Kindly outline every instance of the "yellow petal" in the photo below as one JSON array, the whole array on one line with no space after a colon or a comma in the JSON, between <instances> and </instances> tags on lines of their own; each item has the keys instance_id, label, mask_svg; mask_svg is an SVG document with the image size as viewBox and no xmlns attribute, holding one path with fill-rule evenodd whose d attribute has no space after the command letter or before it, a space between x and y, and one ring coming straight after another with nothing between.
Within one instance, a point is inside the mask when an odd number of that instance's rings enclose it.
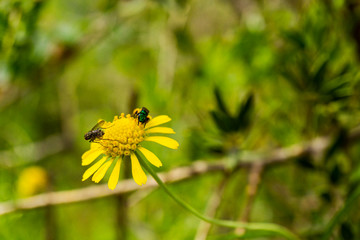
<instances>
[{"instance_id":1,"label":"yellow petal","mask_svg":"<svg viewBox=\"0 0 360 240\"><path fill-rule=\"evenodd\" d=\"M153 127L155 128L148 129L147 128L146 133L160 133L175 134L174 130L172 128L164 127Z\"/></svg>"},{"instance_id":2,"label":"yellow petal","mask_svg":"<svg viewBox=\"0 0 360 240\"><path fill-rule=\"evenodd\" d=\"M108 169L112 163L112 162L113 161L109 160L100 167L93 176L92 178L92 182L93 181L97 183L101 181L105 175Z\"/></svg>"},{"instance_id":3,"label":"yellow petal","mask_svg":"<svg viewBox=\"0 0 360 240\"><path fill-rule=\"evenodd\" d=\"M103 151L99 148L93 148L83 154L82 157L82 165L85 166L91 164L94 160L98 158L101 153L102 155Z\"/></svg>"},{"instance_id":4,"label":"yellow petal","mask_svg":"<svg viewBox=\"0 0 360 240\"><path fill-rule=\"evenodd\" d=\"M104 155L99 161L89 168L87 169L83 175L83 177L82 181L84 181L90 177L94 172L100 168L102 164L106 161L107 157L107 156Z\"/></svg>"},{"instance_id":5,"label":"yellow petal","mask_svg":"<svg viewBox=\"0 0 360 240\"><path fill-rule=\"evenodd\" d=\"M88 155L97 150L99 149L91 147L89 150L84 153L83 152L82 159L83 159L87 157Z\"/></svg>"},{"instance_id":6,"label":"yellow petal","mask_svg":"<svg viewBox=\"0 0 360 240\"><path fill-rule=\"evenodd\" d=\"M92 142L90 145L91 150L94 149L101 149L101 145L98 143Z\"/></svg>"},{"instance_id":7,"label":"yellow petal","mask_svg":"<svg viewBox=\"0 0 360 240\"><path fill-rule=\"evenodd\" d=\"M172 149L177 149L179 147L179 143L175 140L168 137L158 136L149 136L151 137L147 137L143 140L148 141L150 141L155 142L162 145Z\"/></svg>"},{"instance_id":8,"label":"yellow petal","mask_svg":"<svg viewBox=\"0 0 360 240\"><path fill-rule=\"evenodd\" d=\"M161 162L155 154L148 150L142 147L139 147L138 150L141 151L141 152L146 158L150 163L157 167L163 166Z\"/></svg>"},{"instance_id":9,"label":"yellow petal","mask_svg":"<svg viewBox=\"0 0 360 240\"><path fill-rule=\"evenodd\" d=\"M120 170L121 164L121 158L117 157L116 160L116 164L110 176L108 184L109 189L114 190L118 182Z\"/></svg>"},{"instance_id":10,"label":"yellow petal","mask_svg":"<svg viewBox=\"0 0 360 240\"><path fill-rule=\"evenodd\" d=\"M138 160L135 154L133 153L131 153L131 157L132 171L132 175L135 182L139 185L145 184L147 180L147 176L146 175L142 169Z\"/></svg>"},{"instance_id":11,"label":"yellow petal","mask_svg":"<svg viewBox=\"0 0 360 240\"><path fill-rule=\"evenodd\" d=\"M146 125L145 129L151 128L152 127L157 126L170 121L172 119L166 115L161 115L159 116L158 116L150 120Z\"/></svg>"}]
</instances>

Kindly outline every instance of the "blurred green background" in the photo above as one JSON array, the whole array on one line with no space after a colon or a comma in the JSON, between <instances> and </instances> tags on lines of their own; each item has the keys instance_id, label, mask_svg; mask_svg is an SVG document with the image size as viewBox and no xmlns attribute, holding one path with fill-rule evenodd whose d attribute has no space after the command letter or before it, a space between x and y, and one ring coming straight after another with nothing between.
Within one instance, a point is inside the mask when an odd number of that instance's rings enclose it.
<instances>
[{"instance_id":1,"label":"blurred green background","mask_svg":"<svg viewBox=\"0 0 360 240\"><path fill-rule=\"evenodd\" d=\"M95 185L92 181L81 182L81 177L86 168L81 166L81 156L90 146L82 137L101 118L111 122L114 115L132 112L132 108L146 106L153 117L164 114L173 118L168 125L176 131L175 139L181 144L179 150L175 151L152 144L151 149L163 162L162 171L188 165L199 159L211 162L223 158L230 171L213 173L172 184L171 188L184 199L202 212L206 212L214 196L219 196L219 203L213 208L215 217L227 219L275 223L286 227L304 239L319 239L328 233L328 224L339 209L345 206L355 210L360 206L356 198L350 207L346 202L357 187L360 180L360 145L355 141L347 141L348 132L360 123L359 67L360 53L360 3L350 0L295 1L201 0L1 0L0 5L0 168L0 201L4 202L44 192L77 189ZM16 212L0 216L0 239L194 239L199 231L200 220L183 210L160 189L144 193L140 191L124 196L114 196L78 203ZM308 141L321 136L330 136L333 143L321 156L306 155L263 169L260 174L256 194L253 198L248 196L249 169L232 169L243 152L268 153L273 150ZM330 239L360 239L360 214L353 210L337 221ZM213 227L206 233L207 239L224 239L234 230ZM126 214L126 227L120 219L119 212ZM25 174L29 168L34 172Z\"/></svg>"}]
</instances>

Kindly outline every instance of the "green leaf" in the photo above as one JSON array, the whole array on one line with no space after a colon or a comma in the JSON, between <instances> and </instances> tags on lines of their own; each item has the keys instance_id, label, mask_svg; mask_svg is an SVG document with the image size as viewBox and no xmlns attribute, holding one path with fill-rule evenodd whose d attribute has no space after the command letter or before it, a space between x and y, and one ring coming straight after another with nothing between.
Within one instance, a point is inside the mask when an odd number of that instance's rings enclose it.
<instances>
[{"instance_id":1,"label":"green leaf","mask_svg":"<svg viewBox=\"0 0 360 240\"><path fill-rule=\"evenodd\" d=\"M306 43L302 33L298 31L288 31L283 33L283 37L291 43L297 47L301 49L305 49L306 45Z\"/></svg>"},{"instance_id":2,"label":"green leaf","mask_svg":"<svg viewBox=\"0 0 360 240\"><path fill-rule=\"evenodd\" d=\"M350 68L350 64L346 64L342 69L343 70L339 70L341 71L337 74L337 77L339 77L349 72Z\"/></svg>"},{"instance_id":3,"label":"green leaf","mask_svg":"<svg viewBox=\"0 0 360 240\"><path fill-rule=\"evenodd\" d=\"M349 86L350 83L347 81L342 82L337 79L338 80L332 80L335 81L335 84L331 85L333 86L328 87L328 90L327 88L326 93L331 94L333 94L340 90L344 89L345 87Z\"/></svg>"},{"instance_id":4,"label":"green leaf","mask_svg":"<svg viewBox=\"0 0 360 240\"><path fill-rule=\"evenodd\" d=\"M360 196L360 188L359 186L352 192L351 196L349 196L344 205L335 215L328 224L324 233L322 240L326 240L330 239L334 229L338 223L342 221L342 220L350 211L357 202L358 204L358 201L357 201Z\"/></svg>"},{"instance_id":5,"label":"green leaf","mask_svg":"<svg viewBox=\"0 0 360 240\"><path fill-rule=\"evenodd\" d=\"M343 95L339 95L332 97L331 101L333 102L338 101L345 99L346 99L352 96L351 94L347 94Z\"/></svg>"},{"instance_id":6,"label":"green leaf","mask_svg":"<svg viewBox=\"0 0 360 240\"><path fill-rule=\"evenodd\" d=\"M225 104L223 100L222 96L218 87L215 87L214 90L214 94L216 99L217 105L219 109L220 110L225 114L229 116L229 113Z\"/></svg>"},{"instance_id":7,"label":"green leaf","mask_svg":"<svg viewBox=\"0 0 360 240\"><path fill-rule=\"evenodd\" d=\"M339 184L343 176L343 174L341 169L339 165L337 163L332 169L329 176L330 182L333 184Z\"/></svg>"},{"instance_id":8,"label":"green leaf","mask_svg":"<svg viewBox=\"0 0 360 240\"><path fill-rule=\"evenodd\" d=\"M221 155L225 153L225 151L223 147L224 146L210 146L208 149L209 152L213 154L221 154Z\"/></svg>"},{"instance_id":9,"label":"green leaf","mask_svg":"<svg viewBox=\"0 0 360 240\"><path fill-rule=\"evenodd\" d=\"M254 105L254 95L251 93L247 98L245 102L244 103L240 105L238 112L237 118L235 119L236 125L235 127L236 131L239 130L247 129L250 124L251 120L251 115Z\"/></svg>"},{"instance_id":10,"label":"green leaf","mask_svg":"<svg viewBox=\"0 0 360 240\"><path fill-rule=\"evenodd\" d=\"M206 239L211 240L224 240L243 239L251 239L265 237L274 237L277 235L272 232L267 231L263 230L247 230L242 234L237 234L233 232L224 234L220 234L211 236Z\"/></svg>"},{"instance_id":11,"label":"green leaf","mask_svg":"<svg viewBox=\"0 0 360 240\"><path fill-rule=\"evenodd\" d=\"M333 198L330 192L328 191L324 192L320 194L321 199L325 201L327 203L331 203L333 199Z\"/></svg>"},{"instance_id":12,"label":"green leaf","mask_svg":"<svg viewBox=\"0 0 360 240\"><path fill-rule=\"evenodd\" d=\"M229 132L233 131L232 128L233 122L232 124L232 119L227 116L223 113L218 111L211 111L210 113L215 123L218 128L219 129L224 132Z\"/></svg>"},{"instance_id":13,"label":"green leaf","mask_svg":"<svg viewBox=\"0 0 360 240\"><path fill-rule=\"evenodd\" d=\"M356 185L359 181L360 183L360 166L356 166L355 169L353 169L349 179L351 183L356 183Z\"/></svg>"},{"instance_id":14,"label":"green leaf","mask_svg":"<svg viewBox=\"0 0 360 240\"><path fill-rule=\"evenodd\" d=\"M341 236L343 240L352 240L354 239L354 235L351 224L349 222L345 222L341 224L340 231Z\"/></svg>"},{"instance_id":15,"label":"green leaf","mask_svg":"<svg viewBox=\"0 0 360 240\"><path fill-rule=\"evenodd\" d=\"M328 62L330 60L326 60L319 68L315 74L314 73L313 81L315 89L316 90L322 89L321 88L324 81L325 75L327 70Z\"/></svg>"},{"instance_id":16,"label":"green leaf","mask_svg":"<svg viewBox=\"0 0 360 240\"><path fill-rule=\"evenodd\" d=\"M188 0L176 0L176 2L175 0L176 4L182 8L185 8L187 6L188 2Z\"/></svg>"},{"instance_id":17,"label":"green leaf","mask_svg":"<svg viewBox=\"0 0 360 240\"><path fill-rule=\"evenodd\" d=\"M344 144L347 138L347 132L345 129L341 129L337 136L333 142L327 150L325 154L324 160L325 158L325 163L328 163L331 158L334 154L340 147L344 146Z\"/></svg>"},{"instance_id":18,"label":"green leaf","mask_svg":"<svg viewBox=\"0 0 360 240\"><path fill-rule=\"evenodd\" d=\"M311 170L316 170L316 166L314 164L312 160L309 156L305 156L298 158L296 161L296 162L300 167Z\"/></svg>"},{"instance_id":19,"label":"green leaf","mask_svg":"<svg viewBox=\"0 0 360 240\"><path fill-rule=\"evenodd\" d=\"M190 32L185 28L178 28L174 29L174 35L176 40L177 46L182 52L188 53L192 53L196 52L193 39Z\"/></svg>"},{"instance_id":20,"label":"green leaf","mask_svg":"<svg viewBox=\"0 0 360 240\"><path fill-rule=\"evenodd\" d=\"M303 90L303 87L299 82L295 74L289 69L284 69L280 70L280 73L284 79L290 83L296 90L301 91Z\"/></svg>"},{"instance_id":21,"label":"green leaf","mask_svg":"<svg viewBox=\"0 0 360 240\"><path fill-rule=\"evenodd\" d=\"M310 67L307 65L309 64L307 60L303 59L300 60L298 64L299 66L299 70L301 74L300 79L301 80L304 82L304 90L308 90L313 84L313 78L310 71Z\"/></svg>"}]
</instances>

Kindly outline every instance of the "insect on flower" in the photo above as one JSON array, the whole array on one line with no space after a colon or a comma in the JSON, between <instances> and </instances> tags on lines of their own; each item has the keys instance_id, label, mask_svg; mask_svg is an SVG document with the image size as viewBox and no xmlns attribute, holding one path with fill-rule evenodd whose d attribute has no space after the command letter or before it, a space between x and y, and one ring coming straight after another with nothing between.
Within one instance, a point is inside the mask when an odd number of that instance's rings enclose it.
<instances>
[{"instance_id":1,"label":"insect on flower","mask_svg":"<svg viewBox=\"0 0 360 240\"><path fill-rule=\"evenodd\" d=\"M140 123L144 124L144 128L146 125L146 123L150 121L150 118L148 117L149 113L149 110L147 108L143 107L142 107L140 111L137 109L134 110L134 117L137 117L138 121L138 123Z\"/></svg>"},{"instance_id":2,"label":"insect on flower","mask_svg":"<svg viewBox=\"0 0 360 240\"><path fill-rule=\"evenodd\" d=\"M89 142L93 142L97 139L102 139L103 135L105 134L103 130L101 129L106 129L101 127L105 124L105 120L99 120L97 124L88 132L84 135L85 140L89 140Z\"/></svg>"},{"instance_id":3,"label":"insect on flower","mask_svg":"<svg viewBox=\"0 0 360 240\"><path fill-rule=\"evenodd\" d=\"M108 181L108 187L113 190L118 182L121 164L122 161L130 161L131 165L132 175L135 182L139 185L145 184L148 179L139 162L138 157L144 157L153 165L157 167L162 166L162 163L155 154L142 145L143 142L153 142L164 146L171 149L178 149L179 143L175 140L168 137L162 136L162 134L175 134L174 130L169 127L158 126L168 122L172 119L164 114L153 118L148 114L149 112L145 107L135 109L132 114L122 114L113 118L115 119L111 122L100 120L94 128L85 135L85 139L91 141L90 149L82 155L82 166L92 165L83 173L83 182L92 176L92 180L97 183L103 179L107 172L111 172Z\"/></svg>"}]
</instances>

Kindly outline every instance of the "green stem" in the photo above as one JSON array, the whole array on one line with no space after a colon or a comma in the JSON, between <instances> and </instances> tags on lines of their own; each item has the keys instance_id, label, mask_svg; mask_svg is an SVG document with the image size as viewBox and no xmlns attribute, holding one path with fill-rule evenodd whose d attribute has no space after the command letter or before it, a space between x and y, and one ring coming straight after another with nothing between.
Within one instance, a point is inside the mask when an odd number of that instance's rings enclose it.
<instances>
[{"instance_id":1,"label":"green stem","mask_svg":"<svg viewBox=\"0 0 360 240\"><path fill-rule=\"evenodd\" d=\"M141 164L147 171L164 190L167 194L171 197L180 205L196 216L202 220L212 224L215 224L221 226L232 228L243 228L249 230L255 230L271 232L282 236L288 239L295 240L299 240L299 238L291 232L285 228L281 226L275 224L267 223L248 223L231 221L227 220L223 220L212 218L205 216L184 201L176 196L162 181L157 174L141 156L137 156Z\"/></svg>"},{"instance_id":2,"label":"green stem","mask_svg":"<svg viewBox=\"0 0 360 240\"><path fill-rule=\"evenodd\" d=\"M343 208L339 210L329 223L327 227L326 226L325 234L324 234L322 239L325 240L331 239L330 238L331 236L335 227L351 209L352 208L354 203L357 203L356 199L357 200L360 196L360 187L358 187L351 195L346 202Z\"/></svg>"}]
</instances>

